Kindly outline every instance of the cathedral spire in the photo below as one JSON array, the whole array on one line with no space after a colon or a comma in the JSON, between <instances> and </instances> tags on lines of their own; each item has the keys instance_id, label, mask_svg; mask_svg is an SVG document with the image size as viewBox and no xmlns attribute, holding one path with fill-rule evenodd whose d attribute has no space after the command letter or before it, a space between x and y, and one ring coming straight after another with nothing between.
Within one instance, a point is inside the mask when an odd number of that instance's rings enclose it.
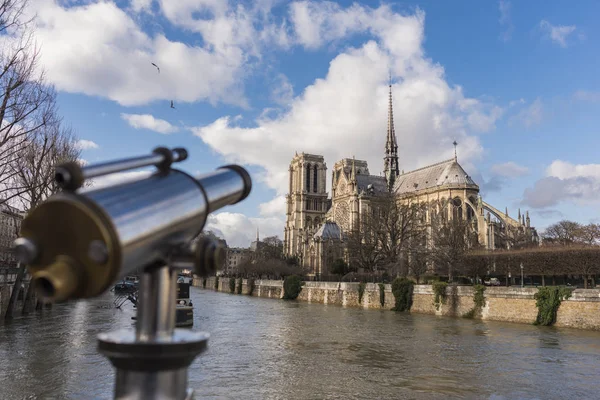
<instances>
[{"instance_id":1,"label":"cathedral spire","mask_svg":"<svg viewBox=\"0 0 600 400\"><path fill-rule=\"evenodd\" d=\"M392 191L395 179L398 175L399 170L398 163L398 149L394 125L393 114L392 89L391 78L390 74L389 93L388 116L387 136L385 148L384 167L384 172L388 186L388 190Z\"/></svg>"}]
</instances>

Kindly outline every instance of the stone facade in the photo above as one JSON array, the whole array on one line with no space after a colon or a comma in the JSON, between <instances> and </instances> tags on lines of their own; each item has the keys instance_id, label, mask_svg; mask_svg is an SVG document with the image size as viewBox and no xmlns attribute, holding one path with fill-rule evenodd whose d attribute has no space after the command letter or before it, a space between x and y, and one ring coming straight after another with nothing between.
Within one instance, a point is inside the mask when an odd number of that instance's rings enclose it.
<instances>
[{"instance_id":1,"label":"stone facade","mask_svg":"<svg viewBox=\"0 0 600 400\"><path fill-rule=\"evenodd\" d=\"M366 161L352 158L345 158L335 163L332 172L331 199L328 199L325 183L327 167L323 156L303 153L294 155L289 168L289 192L287 196L286 224L284 230L284 253L288 256L296 256L309 271L309 275L326 275L331 264L332 248L343 247L344 232L348 232L357 227L362 216L370 212L372 202L382 194L392 192L401 203L423 205L422 222L431 233L432 219L437 216L446 221L456 218L468 221L480 244L488 249L509 248L513 242L539 242L536 230L532 227L528 212L522 214L518 211L516 218L510 217L507 209L503 212L484 201L479 192L479 187L460 165L455 153L454 158L404 173L398 169L398 146L394 129L391 90L390 86L390 97L387 135L384 158L384 176L371 175ZM337 237L323 236L321 227L327 222L337 225L339 232Z\"/></svg>"},{"instance_id":2,"label":"stone facade","mask_svg":"<svg viewBox=\"0 0 600 400\"><path fill-rule=\"evenodd\" d=\"M384 285L384 306L380 302L380 289L378 284L366 283L362 301L359 304L358 283L318 282L306 282L297 300L312 303L330 304L342 306L391 310L396 303L389 284ZM532 324L538 315L534 296L538 289L532 288L508 287L487 287L484 293L486 304L476 318L485 320ZM473 288L469 286L448 286L446 294L446 302L438 308L434 303L435 296L431 285L414 285L412 313L427 314L452 317L462 317L473 308ZM576 289L569 300L564 300L558 310L556 326L595 330L600 330L600 289ZM283 281L263 280L256 280L253 296L278 299L283 298ZM219 279L219 291L230 293L228 279ZM214 291L214 278L208 278L206 288ZM243 280L243 294L248 294L249 288L247 280ZM194 286L202 287L202 279L194 278Z\"/></svg>"}]
</instances>

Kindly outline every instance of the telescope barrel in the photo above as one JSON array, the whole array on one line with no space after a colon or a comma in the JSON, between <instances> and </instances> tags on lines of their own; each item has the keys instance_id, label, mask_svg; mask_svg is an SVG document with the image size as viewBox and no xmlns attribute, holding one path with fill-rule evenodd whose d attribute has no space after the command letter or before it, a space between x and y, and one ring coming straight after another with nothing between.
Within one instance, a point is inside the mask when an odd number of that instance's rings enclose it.
<instances>
[{"instance_id":1,"label":"telescope barrel","mask_svg":"<svg viewBox=\"0 0 600 400\"><path fill-rule=\"evenodd\" d=\"M182 148L176 148L172 150L163 147L159 147L149 155L107 162L89 166L83 167L74 162L66 163L56 167L55 174L55 179L58 185L63 189L74 191L82 186L85 180L114 173L135 169L153 165L163 170L168 170L173 162L179 162L187 159L188 154L186 150Z\"/></svg>"},{"instance_id":2,"label":"telescope barrel","mask_svg":"<svg viewBox=\"0 0 600 400\"><path fill-rule=\"evenodd\" d=\"M15 244L20 259L27 260L39 295L47 300L62 301L70 299L94 297L104 292L118 278L134 271L165 263L173 249L189 244L201 231L205 224L209 213L245 199L250 193L252 184L248 172L240 166L228 165L196 178L177 170L169 170L136 181L82 193L64 192L56 194L33 210L22 223L21 236Z\"/></svg>"}]
</instances>

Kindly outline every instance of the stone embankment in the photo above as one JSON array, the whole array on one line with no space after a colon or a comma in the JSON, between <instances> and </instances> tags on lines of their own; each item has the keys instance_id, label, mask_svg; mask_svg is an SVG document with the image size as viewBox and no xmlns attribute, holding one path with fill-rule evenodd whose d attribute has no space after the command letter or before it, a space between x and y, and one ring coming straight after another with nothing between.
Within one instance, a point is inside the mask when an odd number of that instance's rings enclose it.
<instances>
[{"instance_id":1,"label":"stone embankment","mask_svg":"<svg viewBox=\"0 0 600 400\"><path fill-rule=\"evenodd\" d=\"M305 282L297 300L315 303L334 304L344 306L391 310L396 303L389 284L383 285L383 297L379 283L369 283L365 285L362 299L359 303L359 283L320 282ZM532 324L535 320L538 312L534 296L538 288L502 287L487 287L484 293L486 303L474 317L486 320ZM469 286L450 286L446 288L445 301L435 305L435 294L431 285L414 285L412 312L444 316L462 317L474 308L474 288ZM556 322L554 326L596 330L600 330L600 289L575 289L568 300L563 300L558 310ZM252 296L281 299L283 295L283 281L265 280L255 280ZM229 278L220 278L218 290L224 292L230 292ZM249 280L243 279L242 294L248 294L250 290ZM206 280L206 289L215 290L215 277ZM194 278L194 286L202 287L204 281L200 278ZM237 292L239 278L235 282Z\"/></svg>"}]
</instances>

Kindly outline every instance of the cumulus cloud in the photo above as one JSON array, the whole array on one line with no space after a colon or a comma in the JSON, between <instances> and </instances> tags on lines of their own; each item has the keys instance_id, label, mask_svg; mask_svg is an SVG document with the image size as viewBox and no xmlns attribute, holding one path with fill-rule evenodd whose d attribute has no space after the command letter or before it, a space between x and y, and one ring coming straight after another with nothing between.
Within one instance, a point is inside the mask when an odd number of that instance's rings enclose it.
<instances>
[{"instance_id":1,"label":"cumulus cloud","mask_svg":"<svg viewBox=\"0 0 600 400\"><path fill-rule=\"evenodd\" d=\"M567 39L576 29L575 25L570 26L558 25L553 25L546 20L542 20L539 25L542 31L546 37L550 38L553 42L557 44L561 47L566 48L568 44L567 43Z\"/></svg>"},{"instance_id":2,"label":"cumulus cloud","mask_svg":"<svg viewBox=\"0 0 600 400\"><path fill-rule=\"evenodd\" d=\"M500 16L499 21L501 26L505 28L500 37L505 43L511 39L514 28L510 14L512 5L511 5L510 1L500 0L498 6L499 6Z\"/></svg>"},{"instance_id":3,"label":"cumulus cloud","mask_svg":"<svg viewBox=\"0 0 600 400\"><path fill-rule=\"evenodd\" d=\"M127 122L130 126L136 129L146 129L154 131L163 134L168 134L173 133L178 131L178 128L174 126L166 120L158 119L149 114L130 114L122 113L121 118Z\"/></svg>"},{"instance_id":4,"label":"cumulus cloud","mask_svg":"<svg viewBox=\"0 0 600 400\"><path fill-rule=\"evenodd\" d=\"M534 184L533 188L527 188L524 192L522 203L535 208L542 208L554 206L565 201L573 201L580 204L596 204L600 199L600 164L573 164L560 160L555 160L546 170L546 177L539 180Z\"/></svg>"},{"instance_id":5,"label":"cumulus cloud","mask_svg":"<svg viewBox=\"0 0 600 400\"><path fill-rule=\"evenodd\" d=\"M82 140L77 141L76 145L80 150L84 150L95 149L99 148L99 145L94 142L90 140L86 140L82 139Z\"/></svg>"},{"instance_id":6,"label":"cumulus cloud","mask_svg":"<svg viewBox=\"0 0 600 400\"><path fill-rule=\"evenodd\" d=\"M281 216L285 214L286 205L286 201L285 196L278 196L268 202L259 205L260 211L260 215L266 217L277 216Z\"/></svg>"},{"instance_id":7,"label":"cumulus cloud","mask_svg":"<svg viewBox=\"0 0 600 400\"><path fill-rule=\"evenodd\" d=\"M210 214L205 229L217 232L221 232L219 236L225 239L230 247L248 247L251 242L255 240L258 227L261 240L266 237L271 236L277 236L282 238L284 223L282 219L274 217L262 218L250 218L241 213L222 212L217 214Z\"/></svg>"},{"instance_id":8,"label":"cumulus cloud","mask_svg":"<svg viewBox=\"0 0 600 400\"><path fill-rule=\"evenodd\" d=\"M36 39L42 48L41 61L45 66L48 80L61 91L105 97L125 106L143 105L155 100L175 100L180 102L209 101L213 104L220 101L243 106L247 104L240 84L245 72L244 66L247 60L247 43L240 39L247 33L229 34L228 20L210 20L211 28L203 31L203 39L207 46L201 47L170 40L160 33L153 36L146 34L133 18L114 3L105 1L66 8L60 5L54 0L32 0L30 12L38 14ZM186 1L163 3L165 13L175 7L181 8ZM161 74L157 73L151 62L156 63L161 69ZM135 3L141 7L145 2Z\"/></svg>"},{"instance_id":9,"label":"cumulus cloud","mask_svg":"<svg viewBox=\"0 0 600 400\"><path fill-rule=\"evenodd\" d=\"M506 163L496 164L491 167L491 171L494 175L510 178L514 178L524 176L529 173L529 168L519 165L511 161Z\"/></svg>"},{"instance_id":10,"label":"cumulus cloud","mask_svg":"<svg viewBox=\"0 0 600 400\"><path fill-rule=\"evenodd\" d=\"M137 13L146 11L151 11L152 4L153 0L131 0L130 6L132 10L133 11Z\"/></svg>"},{"instance_id":11,"label":"cumulus cloud","mask_svg":"<svg viewBox=\"0 0 600 400\"><path fill-rule=\"evenodd\" d=\"M480 157L482 148L478 137L474 134L492 129L502 110L495 106L466 96L460 86L451 86L446 82L443 68L424 57L422 47L424 23L424 15L420 10L412 15L398 15L385 5L375 9L354 5L346 9L331 3L303 3L292 6L310 14L312 22L309 30L308 19L294 20L295 31L303 31L298 40L305 46L314 47L356 31L372 34L373 38L360 47L346 49L331 61L327 75L308 86L295 98L286 112L275 116L263 115L255 121L254 127L241 127L227 115L208 125L192 129L194 133L206 143L231 161L260 166L266 170L262 180L281 196L288 191L288 165L296 150L324 155L329 166L329 175L334 161L354 155L359 159L368 160L371 174L378 174L383 169L382 158L385 140L389 66L396 81L393 87L395 122L398 139L402 144L399 149L401 168L407 170L453 156L452 140L458 139L461 162L466 163Z\"/></svg>"},{"instance_id":12,"label":"cumulus cloud","mask_svg":"<svg viewBox=\"0 0 600 400\"><path fill-rule=\"evenodd\" d=\"M509 119L509 125L513 126L517 124L523 125L528 128L541 124L544 114L544 109L542 101L540 98L536 98L536 100L516 114Z\"/></svg>"},{"instance_id":13,"label":"cumulus cloud","mask_svg":"<svg viewBox=\"0 0 600 400\"><path fill-rule=\"evenodd\" d=\"M273 84L273 88L271 94L272 100L278 104L285 106L289 105L292 101L294 96L294 91L293 86L286 76L283 74L278 74L278 75Z\"/></svg>"}]
</instances>

